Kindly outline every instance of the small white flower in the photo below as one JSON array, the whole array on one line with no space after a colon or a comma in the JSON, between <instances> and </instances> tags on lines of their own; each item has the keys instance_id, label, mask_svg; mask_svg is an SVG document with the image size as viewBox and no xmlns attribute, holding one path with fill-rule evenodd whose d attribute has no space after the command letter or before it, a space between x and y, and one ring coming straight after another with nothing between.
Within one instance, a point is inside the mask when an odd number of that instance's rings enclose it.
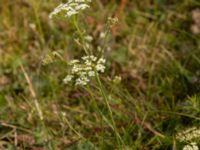
<instances>
[{"instance_id":1,"label":"small white flower","mask_svg":"<svg viewBox=\"0 0 200 150\"><path fill-rule=\"evenodd\" d=\"M83 76L87 75L87 72L79 72L78 74L81 76Z\"/></svg>"},{"instance_id":2,"label":"small white flower","mask_svg":"<svg viewBox=\"0 0 200 150\"><path fill-rule=\"evenodd\" d=\"M81 77L76 79L76 85L87 85L87 84L89 81L89 79L85 76L81 76Z\"/></svg>"},{"instance_id":3,"label":"small white flower","mask_svg":"<svg viewBox=\"0 0 200 150\"><path fill-rule=\"evenodd\" d=\"M77 73L83 69L81 68L77 65L75 64L72 68L72 72L73 74Z\"/></svg>"},{"instance_id":4,"label":"small white flower","mask_svg":"<svg viewBox=\"0 0 200 150\"><path fill-rule=\"evenodd\" d=\"M91 54L90 59L95 62L97 59L97 57L96 57L92 55Z\"/></svg>"},{"instance_id":5,"label":"small white flower","mask_svg":"<svg viewBox=\"0 0 200 150\"><path fill-rule=\"evenodd\" d=\"M77 3L71 2L73 3L69 3L69 6L73 7L74 6L78 6L78 3Z\"/></svg>"},{"instance_id":6,"label":"small white flower","mask_svg":"<svg viewBox=\"0 0 200 150\"><path fill-rule=\"evenodd\" d=\"M90 45L87 43L85 43L85 47L88 49L90 49Z\"/></svg>"},{"instance_id":7,"label":"small white flower","mask_svg":"<svg viewBox=\"0 0 200 150\"><path fill-rule=\"evenodd\" d=\"M61 115L64 117L66 117L67 114L65 112L61 112Z\"/></svg>"},{"instance_id":8,"label":"small white flower","mask_svg":"<svg viewBox=\"0 0 200 150\"><path fill-rule=\"evenodd\" d=\"M86 60L90 57L88 56L87 56L80 57L84 60Z\"/></svg>"},{"instance_id":9,"label":"small white flower","mask_svg":"<svg viewBox=\"0 0 200 150\"><path fill-rule=\"evenodd\" d=\"M183 148L183 150L199 150L199 149L196 143L192 142L194 143L191 143L187 145L186 144Z\"/></svg>"},{"instance_id":10,"label":"small white flower","mask_svg":"<svg viewBox=\"0 0 200 150\"><path fill-rule=\"evenodd\" d=\"M72 75L68 75L64 78L63 82L66 84L72 80L73 78L73 76Z\"/></svg>"},{"instance_id":11,"label":"small white flower","mask_svg":"<svg viewBox=\"0 0 200 150\"><path fill-rule=\"evenodd\" d=\"M79 78L77 79L76 80L76 84L74 85L86 85L88 83L84 81Z\"/></svg>"},{"instance_id":12,"label":"small white flower","mask_svg":"<svg viewBox=\"0 0 200 150\"><path fill-rule=\"evenodd\" d=\"M92 66L92 62L88 60L86 60L85 63L86 66Z\"/></svg>"},{"instance_id":13,"label":"small white flower","mask_svg":"<svg viewBox=\"0 0 200 150\"><path fill-rule=\"evenodd\" d=\"M116 24L117 24L119 20L118 19L117 17L111 18L113 17L109 17L108 20L108 25L111 27Z\"/></svg>"},{"instance_id":14,"label":"small white flower","mask_svg":"<svg viewBox=\"0 0 200 150\"><path fill-rule=\"evenodd\" d=\"M100 34L100 38L104 39L106 36L105 32L101 32Z\"/></svg>"},{"instance_id":15,"label":"small white flower","mask_svg":"<svg viewBox=\"0 0 200 150\"><path fill-rule=\"evenodd\" d=\"M78 14L78 11L74 10L70 10L72 11L68 11L65 16L65 17L69 17L73 15Z\"/></svg>"},{"instance_id":16,"label":"small white flower","mask_svg":"<svg viewBox=\"0 0 200 150\"><path fill-rule=\"evenodd\" d=\"M84 68L85 71L89 71L92 70L92 67L89 66Z\"/></svg>"},{"instance_id":17,"label":"small white flower","mask_svg":"<svg viewBox=\"0 0 200 150\"><path fill-rule=\"evenodd\" d=\"M122 78L121 76L115 76L113 80L113 83L118 84L121 82Z\"/></svg>"},{"instance_id":18,"label":"small white flower","mask_svg":"<svg viewBox=\"0 0 200 150\"><path fill-rule=\"evenodd\" d=\"M93 71L89 71L88 74L89 77L94 77L95 76L95 72Z\"/></svg>"},{"instance_id":19,"label":"small white flower","mask_svg":"<svg viewBox=\"0 0 200 150\"><path fill-rule=\"evenodd\" d=\"M76 59L75 59L71 61L70 60L69 65L73 65L79 63L80 61Z\"/></svg>"},{"instance_id":20,"label":"small white flower","mask_svg":"<svg viewBox=\"0 0 200 150\"><path fill-rule=\"evenodd\" d=\"M75 82L75 85L84 85L88 84L89 81L90 83L90 78L95 76L95 72L99 73L99 72L103 73L105 70L105 64L106 60L103 58L101 58L97 59L94 55L90 55L88 56L84 56L80 59L82 60L74 60L70 61L69 65L71 66L71 75L69 75L64 79L65 83L69 83L73 78Z\"/></svg>"},{"instance_id":21,"label":"small white flower","mask_svg":"<svg viewBox=\"0 0 200 150\"><path fill-rule=\"evenodd\" d=\"M74 8L77 10L83 10L90 7L89 5L85 4L82 4L78 5Z\"/></svg>"},{"instance_id":22,"label":"small white flower","mask_svg":"<svg viewBox=\"0 0 200 150\"><path fill-rule=\"evenodd\" d=\"M89 35L87 35L86 37L85 35L85 40L88 40L86 41L91 42L93 39L93 37Z\"/></svg>"},{"instance_id":23,"label":"small white flower","mask_svg":"<svg viewBox=\"0 0 200 150\"><path fill-rule=\"evenodd\" d=\"M105 64L106 60L104 58L100 58L97 63L100 64Z\"/></svg>"},{"instance_id":24,"label":"small white flower","mask_svg":"<svg viewBox=\"0 0 200 150\"><path fill-rule=\"evenodd\" d=\"M65 16L68 17L70 17L74 15L79 13L81 11L85 9L91 7L87 4L92 1L90 0L69 0L68 2L64 4L62 3L53 10L54 11L50 13L49 17L50 19L54 16L60 13L61 12L65 12Z\"/></svg>"},{"instance_id":25,"label":"small white flower","mask_svg":"<svg viewBox=\"0 0 200 150\"><path fill-rule=\"evenodd\" d=\"M94 61L94 63L97 59L98 58L92 55L88 56L83 56L82 59L86 61Z\"/></svg>"},{"instance_id":26,"label":"small white flower","mask_svg":"<svg viewBox=\"0 0 200 150\"><path fill-rule=\"evenodd\" d=\"M101 64L98 64L96 65L96 69L98 72L102 72L103 73L105 69L105 66Z\"/></svg>"}]
</instances>

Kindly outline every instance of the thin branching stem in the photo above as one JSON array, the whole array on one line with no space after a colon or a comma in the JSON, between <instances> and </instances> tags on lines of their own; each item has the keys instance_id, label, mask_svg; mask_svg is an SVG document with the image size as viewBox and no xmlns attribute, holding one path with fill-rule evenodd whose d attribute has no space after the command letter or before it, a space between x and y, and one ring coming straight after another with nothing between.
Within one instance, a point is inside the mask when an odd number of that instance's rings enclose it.
<instances>
[{"instance_id":1,"label":"thin branching stem","mask_svg":"<svg viewBox=\"0 0 200 150\"><path fill-rule=\"evenodd\" d=\"M112 127L116 135L118 144L120 145L121 142L123 144L124 143L122 139L117 130L116 124L113 117L113 113L110 106L108 98L105 92L104 93L104 89L101 81L98 74L97 73L96 71L96 77L100 90L101 93L105 102L107 108L109 112L110 118L112 123Z\"/></svg>"},{"instance_id":2,"label":"thin branching stem","mask_svg":"<svg viewBox=\"0 0 200 150\"><path fill-rule=\"evenodd\" d=\"M78 25L76 16L73 16L73 23L81 39L81 43L86 54L89 55L90 55L91 51L90 53L90 49L89 51L84 45L84 37L83 33L79 27Z\"/></svg>"}]
</instances>

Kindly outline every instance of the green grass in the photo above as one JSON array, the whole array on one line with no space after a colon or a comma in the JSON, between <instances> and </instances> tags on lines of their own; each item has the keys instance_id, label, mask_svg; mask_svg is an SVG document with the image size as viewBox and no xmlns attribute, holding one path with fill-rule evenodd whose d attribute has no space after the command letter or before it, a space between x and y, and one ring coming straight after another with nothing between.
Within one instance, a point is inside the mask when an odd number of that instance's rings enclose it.
<instances>
[{"instance_id":1,"label":"green grass","mask_svg":"<svg viewBox=\"0 0 200 150\"><path fill-rule=\"evenodd\" d=\"M178 141L175 137L177 133L190 127L199 126L200 122L200 36L192 33L189 28L193 23L191 15L192 10L200 7L198 0L157 0L153 1L147 0L129 0L119 17L116 33L111 35L106 45L111 49L104 54L107 59L107 71L99 77L102 83L101 91L98 82L94 79L89 86L81 87L70 85L64 85L62 81L67 73L67 65L58 59L54 62L44 66L42 62L46 55L54 51L59 51L66 61L80 57L84 54L74 41L77 36L74 27L65 19L57 19L50 21L47 16L60 1L37 0L0 0L0 149L16 150L14 149L81 150L99 149L104 150L134 150L138 149L145 150L179 150L186 144ZM99 45L98 36L105 26L107 18L114 15L119 7L120 1L95 0L90 9L79 15L79 25L94 37L93 47ZM115 84L112 80L116 75L122 77L121 83ZM43 121L38 113L38 109L42 111ZM34 107L37 102L39 108ZM106 95L103 98L102 92ZM107 106L105 99L109 104Z\"/></svg>"}]
</instances>

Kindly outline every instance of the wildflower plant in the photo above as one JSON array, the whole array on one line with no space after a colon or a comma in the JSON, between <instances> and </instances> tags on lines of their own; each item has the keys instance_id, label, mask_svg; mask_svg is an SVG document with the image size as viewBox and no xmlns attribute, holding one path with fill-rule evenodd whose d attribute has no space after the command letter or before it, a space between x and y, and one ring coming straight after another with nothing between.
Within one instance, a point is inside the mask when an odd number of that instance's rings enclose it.
<instances>
[{"instance_id":1,"label":"wildflower plant","mask_svg":"<svg viewBox=\"0 0 200 150\"><path fill-rule=\"evenodd\" d=\"M84 50L85 54L84 56L83 56L79 59L71 60L68 64L70 68L69 73L63 80L65 84L67 84L71 82L74 82L76 86L77 85L87 85L89 82L91 77L97 77L100 73L104 73L104 72L106 68L106 60L103 55L104 48L99 47L98 45L97 52L98 50L97 56L93 55L93 50L91 44L93 37L87 34L82 30L80 28L78 24L78 22L77 15L83 10L90 7L89 4L90 2L91 4L91 0L69 0L67 3L63 4L64 3L61 4L57 7L50 13L49 18L52 19L54 15L55 16L62 12L66 13L65 14L64 16L68 18L77 31L78 35L78 36L75 40L76 43ZM103 38L106 38L106 34L105 34ZM110 18L109 21L110 23Z\"/></svg>"},{"instance_id":2,"label":"wildflower plant","mask_svg":"<svg viewBox=\"0 0 200 150\"><path fill-rule=\"evenodd\" d=\"M103 39L102 45L98 45L95 49L92 45L91 42L93 41L93 37L88 34L87 34L85 30L80 28L77 16L81 11L86 9L90 7L91 1L92 0L69 0L67 3L63 4L63 3L56 7L52 13L50 13L49 18L52 19L54 15L55 16L63 12L65 17L70 21L76 30L78 34L78 36L75 40L75 41L81 48L84 52L85 54L78 59L70 60L72 61L67 62L69 68L68 73L64 79L63 80L64 84L69 84L71 83L76 85L74 86L84 86L88 88L90 83L92 79L96 79L96 82L99 90L101 94L106 106L109 113L109 119L101 113L100 113L102 116L113 130L116 136L116 137L119 147L123 142L117 130L114 119L113 118L113 113L109 103L108 95L106 94L104 86L101 81L100 76L100 74L105 72L106 68L106 60L104 54L104 52L106 48L106 43L110 29L113 25L117 23L118 20L115 18L108 18L107 26L106 27L105 32L100 33L100 38ZM100 112L101 112L98 107L96 104L99 113Z\"/></svg>"}]
</instances>

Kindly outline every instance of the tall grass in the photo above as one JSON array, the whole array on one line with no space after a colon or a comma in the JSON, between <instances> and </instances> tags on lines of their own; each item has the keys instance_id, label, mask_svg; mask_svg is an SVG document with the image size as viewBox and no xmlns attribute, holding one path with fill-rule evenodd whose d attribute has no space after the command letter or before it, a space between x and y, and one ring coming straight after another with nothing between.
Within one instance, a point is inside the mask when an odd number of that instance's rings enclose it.
<instances>
[{"instance_id":1,"label":"tall grass","mask_svg":"<svg viewBox=\"0 0 200 150\"><path fill-rule=\"evenodd\" d=\"M120 1L92 1L90 9L86 10L70 21L70 19L57 17L53 20L48 19L49 14L60 2L41 1L1 0L0 5L0 122L0 149L100 149L104 150L117 149L129 150L140 149L160 150L171 149L178 150L194 141L199 147L199 138L193 138L187 141L177 139L177 135L184 133L183 131L194 127L199 128L199 103L200 77L199 73L200 61L200 45L199 34L195 34L189 29L194 22L191 11L200 7L198 0L164 1L128 1L125 5ZM96 74L90 81L87 86L76 86L72 83L64 84L63 80L70 70L69 62L74 59L78 59L85 55L90 54L91 50L85 52L80 46L84 40L83 34L87 33L93 37L91 47L95 56L100 57L104 54L107 61L105 72ZM108 31L105 38L101 33L107 30L106 22L108 17L118 16L119 22ZM99 44L104 49L104 53L97 52ZM43 64L45 57L48 63ZM115 76L120 76L117 82Z\"/></svg>"}]
</instances>

